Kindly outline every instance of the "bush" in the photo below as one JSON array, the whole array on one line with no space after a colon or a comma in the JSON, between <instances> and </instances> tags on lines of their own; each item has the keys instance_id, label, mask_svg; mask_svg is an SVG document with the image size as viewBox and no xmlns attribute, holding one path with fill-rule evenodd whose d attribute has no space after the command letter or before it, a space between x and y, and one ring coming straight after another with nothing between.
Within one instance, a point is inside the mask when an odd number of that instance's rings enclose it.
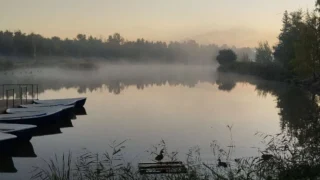
<instances>
[{"instance_id":1,"label":"bush","mask_svg":"<svg viewBox=\"0 0 320 180\"><path fill-rule=\"evenodd\" d=\"M237 55L230 49L226 49L224 50L220 50L218 56L217 55L216 59L219 63L219 64L223 65L231 63L236 61L237 57Z\"/></svg>"}]
</instances>

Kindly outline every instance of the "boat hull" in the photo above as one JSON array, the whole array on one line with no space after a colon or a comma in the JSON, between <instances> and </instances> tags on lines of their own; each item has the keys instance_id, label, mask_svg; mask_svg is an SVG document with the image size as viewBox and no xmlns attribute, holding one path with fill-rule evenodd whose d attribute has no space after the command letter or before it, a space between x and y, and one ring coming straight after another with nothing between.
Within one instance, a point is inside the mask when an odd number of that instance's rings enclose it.
<instances>
[{"instance_id":1,"label":"boat hull","mask_svg":"<svg viewBox=\"0 0 320 180\"><path fill-rule=\"evenodd\" d=\"M76 107L74 108L79 108L84 106L86 102L86 98L70 98L68 99L61 99L45 100L34 100L33 102L36 104L49 104L66 105L73 105Z\"/></svg>"},{"instance_id":2,"label":"boat hull","mask_svg":"<svg viewBox=\"0 0 320 180\"><path fill-rule=\"evenodd\" d=\"M43 112L58 111L59 111L61 119L70 119L73 117L74 113L74 106L72 105L70 106L59 106L41 107L35 107L29 106L29 108L10 108L6 110L6 113L9 114L29 113Z\"/></svg>"},{"instance_id":3,"label":"boat hull","mask_svg":"<svg viewBox=\"0 0 320 180\"><path fill-rule=\"evenodd\" d=\"M0 123L18 124L27 124L40 126L53 124L57 124L57 122L60 118L60 112L54 112L50 114L40 115L42 116L37 116L31 117L33 116L28 117L24 117L13 119L0 119Z\"/></svg>"},{"instance_id":4,"label":"boat hull","mask_svg":"<svg viewBox=\"0 0 320 180\"><path fill-rule=\"evenodd\" d=\"M17 136L17 140L28 141L30 141L32 137L33 132L34 132L37 127L38 126L31 125L27 125L9 124L1 123L0 126L0 132L5 133L11 134Z\"/></svg>"}]
</instances>

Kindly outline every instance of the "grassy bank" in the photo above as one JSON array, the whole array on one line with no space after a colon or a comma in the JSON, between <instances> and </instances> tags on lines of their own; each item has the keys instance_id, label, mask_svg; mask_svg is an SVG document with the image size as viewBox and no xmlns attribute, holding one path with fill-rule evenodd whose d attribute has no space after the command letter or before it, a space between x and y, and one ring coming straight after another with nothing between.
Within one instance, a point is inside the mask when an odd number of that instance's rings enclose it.
<instances>
[{"instance_id":1,"label":"grassy bank","mask_svg":"<svg viewBox=\"0 0 320 180\"><path fill-rule=\"evenodd\" d=\"M234 62L229 64L221 65L218 69L218 71L223 72L237 73L245 75L251 75L259 77L267 80L282 81L287 81L294 78L294 76L289 72L276 63L265 63L267 64L252 62Z\"/></svg>"}]
</instances>

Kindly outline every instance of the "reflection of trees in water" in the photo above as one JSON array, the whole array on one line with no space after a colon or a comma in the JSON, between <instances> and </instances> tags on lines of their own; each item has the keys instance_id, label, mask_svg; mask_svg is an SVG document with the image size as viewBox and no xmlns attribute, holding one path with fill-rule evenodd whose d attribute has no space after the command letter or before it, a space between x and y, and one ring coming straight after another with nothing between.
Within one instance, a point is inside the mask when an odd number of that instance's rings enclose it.
<instances>
[{"instance_id":1,"label":"reflection of trees in water","mask_svg":"<svg viewBox=\"0 0 320 180\"><path fill-rule=\"evenodd\" d=\"M320 164L320 114L319 99L317 95L297 87L275 82L259 81L249 78L247 79L239 76L234 78L234 82L249 83L256 86L256 90L259 96L265 97L266 95L270 94L276 97L276 103L279 110L280 121L280 125L284 135L283 137L274 137L267 145L266 153L270 153L274 155L274 159L264 164L263 168L270 168L270 174L279 174L280 177L284 179L318 179L320 174L319 172ZM274 144L273 140L277 140L277 143Z\"/></svg>"},{"instance_id":2,"label":"reflection of trees in water","mask_svg":"<svg viewBox=\"0 0 320 180\"><path fill-rule=\"evenodd\" d=\"M267 81L258 80L252 77L238 76L230 74L225 74L219 73L218 77L216 82L220 90L231 91L237 83L248 83L256 86L256 91L259 96L264 97L269 94L270 94L276 97L277 108L279 109L280 123L282 131L287 133L287 135L292 136L297 138L301 144L316 145L316 146L320 145L320 108L318 104L319 100L318 96L312 93L295 86L292 86L282 83Z\"/></svg>"},{"instance_id":3,"label":"reflection of trees in water","mask_svg":"<svg viewBox=\"0 0 320 180\"><path fill-rule=\"evenodd\" d=\"M266 81L257 81L252 79L248 79L247 82L256 86L256 90L259 96L263 97L270 94L276 97L277 108L279 109L280 124L282 131L287 133L287 135L292 136L297 138L301 144L317 145L318 147L320 140L320 108L318 104L319 101L318 96L312 93L295 86L292 86L281 83ZM236 82L246 82L245 79L237 79Z\"/></svg>"},{"instance_id":4,"label":"reflection of trees in water","mask_svg":"<svg viewBox=\"0 0 320 180\"><path fill-rule=\"evenodd\" d=\"M178 86L180 85L189 87L193 87L200 82L208 82L214 84L215 81L213 72L216 71L212 68L194 69L191 67L179 67L177 72L174 68L167 70L168 66L164 68L163 67L153 70L148 70L148 65L137 68L136 71L126 67L122 69L118 67L119 71L115 70L109 73L93 75L87 77L87 74L82 74L79 72L72 72L70 76L66 70L59 74L59 72L50 76L46 74L46 76L38 75L35 73L25 77L24 76L16 77L0 77L1 83L5 84L18 83L35 83L39 84L39 93L43 93L47 90L52 90L57 91L63 88L70 89L68 88L73 88L77 89L77 92L81 94L98 90L102 88L107 88L110 93L119 94L128 87L131 86L135 87L140 90L142 90L146 87L158 86L162 86L167 84L171 86ZM55 77L57 73L61 76L61 78ZM139 72L137 71L147 71L145 72ZM63 75L64 72L67 75Z\"/></svg>"},{"instance_id":5,"label":"reflection of trees in water","mask_svg":"<svg viewBox=\"0 0 320 180\"><path fill-rule=\"evenodd\" d=\"M275 95L277 98L277 107L279 108L280 124L283 131L287 131L288 135L298 138L299 142L303 144L308 143L319 143L320 127L319 116L320 108L318 104L318 99L316 95L309 92L301 89L297 87L291 86L277 85L273 84L273 87L266 83L268 85L257 85L257 88L261 91Z\"/></svg>"},{"instance_id":6,"label":"reflection of trees in water","mask_svg":"<svg viewBox=\"0 0 320 180\"><path fill-rule=\"evenodd\" d=\"M230 92L234 87L235 89L236 83L236 81L234 79L234 75L226 74L218 74L218 79L217 77L216 84L218 85L218 89L224 91Z\"/></svg>"}]
</instances>

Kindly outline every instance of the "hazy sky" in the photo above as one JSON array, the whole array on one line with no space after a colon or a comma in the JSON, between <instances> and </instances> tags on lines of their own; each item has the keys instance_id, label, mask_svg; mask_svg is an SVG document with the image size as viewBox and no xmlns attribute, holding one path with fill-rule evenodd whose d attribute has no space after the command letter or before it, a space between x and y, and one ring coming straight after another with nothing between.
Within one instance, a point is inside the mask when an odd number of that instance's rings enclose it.
<instances>
[{"instance_id":1,"label":"hazy sky","mask_svg":"<svg viewBox=\"0 0 320 180\"><path fill-rule=\"evenodd\" d=\"M19 29L25 32L35 32L47 36L74 37L78 33L91 34L98 37L102 36L104 37L115 32L121 33L126 39L133 40L140 37L151 40L161 40L165 41L176 40L194 39L202 43L232 44L239 46L255 46L259 40L268 40L272 45L276 40L281 25L282 14L286 10L292 11L299 9L313 8L315 0L205 0L1 0L0 13L0 29L18 30Z\"/></svg>"}]
</instances>

